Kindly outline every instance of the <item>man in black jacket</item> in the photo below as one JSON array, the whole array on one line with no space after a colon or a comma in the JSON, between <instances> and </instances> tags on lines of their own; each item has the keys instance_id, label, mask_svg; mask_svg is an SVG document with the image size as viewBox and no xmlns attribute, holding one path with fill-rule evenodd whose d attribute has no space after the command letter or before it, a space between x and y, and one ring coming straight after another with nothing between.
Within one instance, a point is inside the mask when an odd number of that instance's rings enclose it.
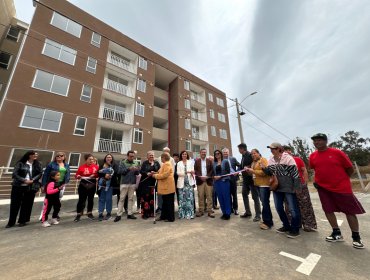
<instances>
[{"instance_id":1,"label":"man in black jacket","mask_svg":"<svg viewBox=\"0 0 370 280\"><path fill-rule=\"evenodd\" d=\"M261 220L261 210L260 201L257 189L254 185L253 181L253 177L246 172L242 172L243 180L242 193L245 210L244 214L239 217L244 218L248 218L252 216L252 215L249 203L249 198L248 196L251 191L252 193L252 198L254 201L255 210L256 214L253 220L256 222ZM244 167L251 167L253 160L251 155L249 151L247 151L247 146L244 142L238 145L240 154L242 154L242 157L240 169L244 169Z\"/></svg>"}]
</instances>

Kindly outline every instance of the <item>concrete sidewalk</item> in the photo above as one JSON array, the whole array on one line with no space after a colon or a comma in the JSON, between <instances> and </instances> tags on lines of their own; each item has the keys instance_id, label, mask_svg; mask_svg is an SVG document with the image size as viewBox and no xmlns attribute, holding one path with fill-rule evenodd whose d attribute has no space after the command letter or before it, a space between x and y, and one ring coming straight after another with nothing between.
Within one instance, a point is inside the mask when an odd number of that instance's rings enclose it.
<instances>
[{"instance_id":1,"label":"concrete sidewalk","mask_svg":"<svg viewBox=\"0 0 370 280\"><path fill-rule=\"evenodd\" d=\"M192 220L177 220L173 223L158 222L154 225L152 220L128 220L124 218L118 223L111 221L91 221L84 217L79 223L73 222L76 200L63 201L62 224L43 229L37 219L42 202L35 203L31 224L22 228L17 227L5 229L6 221L0 222L0 263L1 279L173 279L347 279L369 279L370 221L367 214L359 216L362 237L367 248L363 250L353 249L351 243L351 233L345 220L342 229L346 241L339 243L327 243L324 239L330 232L330 226L326 220L316 193L311 194L319 228L318 232L302 232L301 236L295 239L289 239L274 230L281 225L276 213L273 211L275 228L265 231L259 229L258 224L249 219L242 219L234 215L229 222L219 219L221 211L216 211L216 219L211 219L206 216ZM357 194L366 211L370 212L370 196L366 194ZM7 206L1 205L1 218L6 211ZM241 195L239 195L239 208L243 210ZM339 214L337 219L346 220L343 214Z\"/></svg>"}]
</instances>

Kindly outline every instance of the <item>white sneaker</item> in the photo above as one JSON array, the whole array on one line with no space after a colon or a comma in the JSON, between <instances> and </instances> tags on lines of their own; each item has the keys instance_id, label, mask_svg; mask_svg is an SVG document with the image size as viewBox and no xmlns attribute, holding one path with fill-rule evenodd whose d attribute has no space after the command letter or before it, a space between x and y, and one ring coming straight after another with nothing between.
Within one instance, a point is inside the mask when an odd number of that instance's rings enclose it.
<instances>
[{"instance_id":1,"label":"white sneaker","mask_svg":"<svg viewBox=\"0 0 370 280\"><path fill-rule=\"evenodd\" d=\"M51 219L51 223L52 225L56 225L59 224L59 220L58 222L57 219Z\"/></svg>"},{"instance_id":2,"label":"white sneaker","mask_svg":"<svg viewBox=\"0 0 370 280\"><path fill-rule=\"evenodd\" d=\"M46 221L42 223L42 226L45 227L50 227L51 226L49 222L47 221Z\"/></svg>"}]
</instances>

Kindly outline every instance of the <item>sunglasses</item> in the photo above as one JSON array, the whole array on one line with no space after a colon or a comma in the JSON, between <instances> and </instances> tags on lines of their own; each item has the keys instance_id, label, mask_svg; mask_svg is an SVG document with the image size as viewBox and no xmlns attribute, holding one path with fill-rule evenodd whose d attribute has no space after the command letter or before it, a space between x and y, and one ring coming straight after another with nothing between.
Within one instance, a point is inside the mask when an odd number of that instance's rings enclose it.
<instances>
[{"instance_id":1,"label":"sunglasses","mask_svg":"<svg viewBox=\"0 0 370 280\"><path fill-rule=\"evenodd\" d=\"M215 155L219 155L222 154L218 152L216 153L215 154Z\"/></svg>"},{"instance_id":2,"label":"sunglasses","mask_svg":"<svg viewBox=\"0 0 370 280\"><path fill-rule=\"evenodd\" d=\"M56 157L64 157L64 155L56 155Z\"/></svg>"}]
</instances>

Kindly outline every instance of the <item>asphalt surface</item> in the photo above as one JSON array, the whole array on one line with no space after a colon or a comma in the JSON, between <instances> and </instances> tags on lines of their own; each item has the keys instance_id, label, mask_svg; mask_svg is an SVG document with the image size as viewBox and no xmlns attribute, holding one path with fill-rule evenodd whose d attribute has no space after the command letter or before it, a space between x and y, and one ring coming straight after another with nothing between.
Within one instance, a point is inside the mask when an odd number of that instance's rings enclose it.
<instances>
[{"instance_id":1,"label":"asphalt surface","mask_svg":"<svg viewBox=\"0 0 370 280\"><path fill-rule=\"evenodd\" d=\"M343 220L342 231L346 242L329 243L324 240L331 230L322 210L316 193L311 193L312 199L318 224L318 232L301 232L301 236L295 239L288 239L285 235L277 233L275 229L281 225L271 199L275 225L273 229L264 231L258 228L258 224L250 219L244 219L234 216L228 222L220 219L220 211L216 210L216 218L212 219L205 216L191 220L177 220L173 223L158 222L154 225L152 220L128 220L124 217L120 222L89 220L85 217L78 223L73 222L76 200L62 201L61 224L43 229L37 219L41 206L41 202L35 203L31 223L25 227L17 227L5 229L7 212L9 205L0 205L0 279L162 279L337 279L370 279L370 221L367 214L359 216L362 238L367 248L360 250L352 248L351 234L343 214L338 214L338 219ZM370 194L357 194L365 209L370 213ZM306 263L299 269L302 260L310 256L320 260ZM243 207L241 194L239 194L239 207L242 213ZM284 256L289 253L293 258Z\"/></svg>"}]
</instances>

